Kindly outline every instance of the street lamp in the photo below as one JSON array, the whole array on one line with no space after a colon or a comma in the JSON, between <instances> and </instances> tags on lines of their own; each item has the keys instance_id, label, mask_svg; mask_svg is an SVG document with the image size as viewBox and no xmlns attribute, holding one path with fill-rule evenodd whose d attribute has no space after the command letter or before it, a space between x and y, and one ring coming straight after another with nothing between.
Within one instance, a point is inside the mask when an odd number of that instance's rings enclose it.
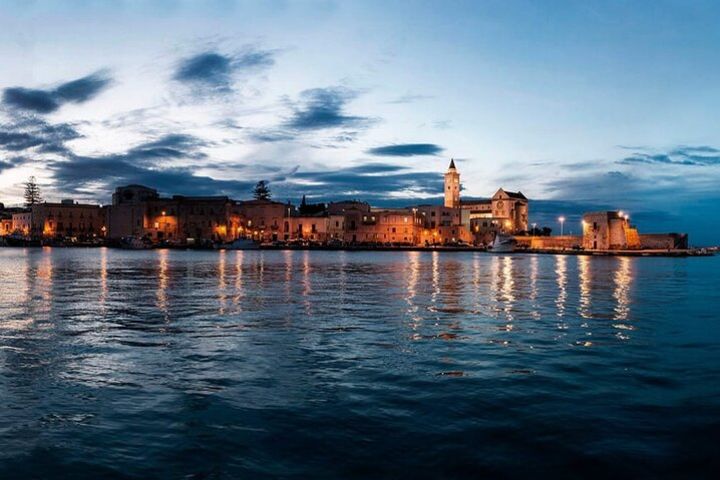
<instances>
[{"instance_id":1,"label":"street lamp","mask_svg":"<svg viewBox=\"0 0 720 480\"><path fill-rule=\"evenodd\" d=\"M564 216L560 216L558 219L559 223L560 221L561 232L561 236L563 236L564 230L564 226L565 218Z\"/></svg>"}]
</instances>

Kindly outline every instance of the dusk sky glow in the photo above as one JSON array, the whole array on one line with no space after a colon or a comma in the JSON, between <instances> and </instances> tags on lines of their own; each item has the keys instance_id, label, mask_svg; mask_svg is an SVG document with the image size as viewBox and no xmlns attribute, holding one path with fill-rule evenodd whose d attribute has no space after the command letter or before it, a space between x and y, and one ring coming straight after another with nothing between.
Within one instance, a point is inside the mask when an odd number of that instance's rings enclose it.
<instances>
[{"instance_id":1,"label":"dusk sky glow","mask_svg":"<svg viewBox=\"0 0 720 480\"><path fill-rule=\"evenodd\" d=\"M376 205L403 205L425 201L442 202L442 176L451 157L456 158L465 196L488 197L500 187L524 193L531 201L531 222L558 228L557 215L566 215L565 233L579 233L581 211L622 208L643 231L687 231L693 244L720 243L720 132L716 116L720 105L720 3L701 2L371 1L108 1L72 2L10 1L0 11L0 203L21 203L23 183L31 174L37 176L46 199L72 198L107 203L115 186L132 183L151 185L165 194L225 195L247 199L256 180L267 179L277 200L298 200L304 193L312 200L365 199Z\"/></svg>"}]
</instances>

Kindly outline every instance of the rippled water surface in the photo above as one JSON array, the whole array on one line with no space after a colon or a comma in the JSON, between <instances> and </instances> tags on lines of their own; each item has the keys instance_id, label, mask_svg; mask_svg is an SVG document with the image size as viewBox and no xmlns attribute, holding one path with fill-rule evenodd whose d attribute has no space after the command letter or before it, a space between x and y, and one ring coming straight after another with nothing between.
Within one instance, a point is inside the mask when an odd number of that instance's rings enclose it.
<instances>
[{"instance_id":1,"label":"rippled water surface","mask_svg":"<svg viewBox=\"0 0 720 480\"><path fill-rule=\"evenodd\" d=\"M720 468L720 257L683 259L508 255L478 253L245 251L227 252L143 251L0 248L0 478L268 478L607 477L715 477Z\"/></svg>"}]
</instances>

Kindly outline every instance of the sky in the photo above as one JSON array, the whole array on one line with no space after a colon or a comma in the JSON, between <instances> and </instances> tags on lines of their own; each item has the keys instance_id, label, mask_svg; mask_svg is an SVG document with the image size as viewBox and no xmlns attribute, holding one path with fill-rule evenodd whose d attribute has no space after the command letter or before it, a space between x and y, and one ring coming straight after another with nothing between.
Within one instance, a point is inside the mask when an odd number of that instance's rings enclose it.
<instances>
[{"instance_id":1,"label":"sky","mask_svg":"<svg viewBox=\"0 0 720 480\"><path fill-rule=\"evenodd\" d=\"M21 204L24 181L36 175L46 201L63 198L108 203L115 186L136 183L154 187L164 194L227 195L237 199L249 198L257 180L268 180L275 199L325 201L354 198L382 207L442 202L442 175L452 157L460 170L464 197L489 197L499 188L522 192L531 200L530 221L558 229L557 216L566 216L565 232L578 233L582 211L624 209L642 232L688 231L692 245L720 244L720 131L717 120L720 98L720 3L697 1L372 1L169 1L16 1L0 3L0 203Z\"/></svg>"}]
</instances>

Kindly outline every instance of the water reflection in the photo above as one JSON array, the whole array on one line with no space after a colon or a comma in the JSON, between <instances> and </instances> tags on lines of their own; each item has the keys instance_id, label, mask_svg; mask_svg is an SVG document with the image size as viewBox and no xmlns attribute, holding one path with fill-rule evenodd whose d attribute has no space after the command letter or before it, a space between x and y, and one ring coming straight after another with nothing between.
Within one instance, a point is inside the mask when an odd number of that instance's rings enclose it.
<instances>
[{"instance_id":1,"label":"water reflection","mask_svg":"<svg viewBox=\"0 0 720 480\"><path fill-rule=\"evenodd\" d=\"M491 255L482 253L261 251L207 252L56 249L46 250L0 249L0 390L3 399L0 471L12 471L22 462L26 478L49 478L53 473L32 471L34 464L78 468L75 476L153 478L161 470L173 478L212 476L235 478L280 477L290 472L301 477L343 477L394 450L393 440L441 458L457 458L477 466L488 456L470 447L476 441L494 445L492 461L517 462L518 447L530 466L540 465L551 471L575 453L566 440L618 459L630 452L664 451L669 430L694 439L695 425L712 425L717 405L695 409L691 420L682 421L689 405L716 399L718 326L707 305L718 305L717 269L696 270L707 264L679 259L646 259L537 255ZM378 477L398 475L398 464L380 472L380 460L373 465ZM556 456L536 455L538 445L548 441ZM212 466L199 472L197 458ZM342 470L332 467L339 457L346 463ZM451 452L431 446L454 444ZM569 327L558 333L558 319Z\"/></svg>"},{"instance_id":2,"label":"water reflection","mask_svg":"<svg viewBox=\"0 0 720 480\"><path fill-rule=\"evenodd\" d=\"M629 295L630 291L630 285L632 277L632 259L625 257L618 257L619 266L615 272L614 277L615 288L612 296L616 299L617 304L615 310L614 320L627 320L629 315L630 301Z\"/></svg>"},{"instance_id":3,"label":"water reflection","mask_svg":"<svg viewBox=\"0 0 720 480\"><path fill-rule=\"evenodd\" d=\"M156 250L158 264L157 271L157 282L158 280L156 295L156 303L157 307L164 317L165 321L169 321L168 302L167 290L168 286L168 260L169 250L165 249Z\"/></svg>"},{"instance_id":4,"label":"water reflection","mask_svg":"<svg viewBox=\"0 0 720 480\"><path fill-rule=\"evenodd\" d=\"M555 273L556 277L557 291L555 303L556 307L556 316L562 320L565 315L566 304L568 296L567 289L567 284L568 280L567 275L567 263L568 257L564 255L555 255ZM564 322L560 325L564 327Z\"/></svg>"},{"instance_id":5,"label":"water reflection","mask_svg":"<svg viewBox=\"0 0 720 480\"><path fill-rule=\"evenodd\" d=\"M591 311L591 258L587 256L579 256L578 259L579 287L580 291L579 312L581 317L586 318L590 318L592 314Z\"/></svg>"}]
</instances>

